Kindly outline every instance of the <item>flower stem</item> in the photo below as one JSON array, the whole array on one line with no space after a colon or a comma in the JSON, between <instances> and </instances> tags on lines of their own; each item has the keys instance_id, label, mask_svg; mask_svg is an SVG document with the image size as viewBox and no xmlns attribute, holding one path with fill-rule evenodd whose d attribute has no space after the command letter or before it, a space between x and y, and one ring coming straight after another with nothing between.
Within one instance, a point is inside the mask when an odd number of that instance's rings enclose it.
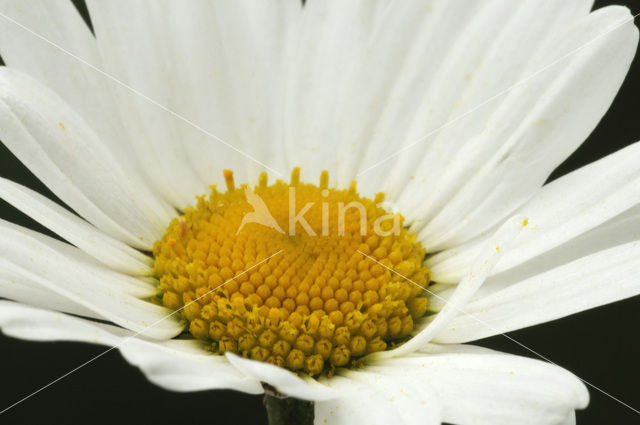
<instances>
[{"instance_id":1,"label":"flower stem","mask_svg":"<svg viewBox=\"0 0 640 425\"><path fill-rule=\"evenodd\" d=\"M268 420L269 425L313 425L314 415L314 407L313 402L298 399L289 397L282 398L274 395L265 394L263 401L267 412Z\"/></svg>"}]
</instances>

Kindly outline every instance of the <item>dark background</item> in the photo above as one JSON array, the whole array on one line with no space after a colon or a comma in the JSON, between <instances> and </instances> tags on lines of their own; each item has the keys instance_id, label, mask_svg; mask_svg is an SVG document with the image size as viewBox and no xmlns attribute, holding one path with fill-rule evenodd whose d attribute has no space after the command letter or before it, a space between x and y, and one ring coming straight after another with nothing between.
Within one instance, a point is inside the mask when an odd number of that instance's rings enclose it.
<instances>
[{"instance_id":1,"label":"dark background","mask_svg":"<svg viewBox=\"0 0 640 425\"><path fill-rule=\"evenodd\" d=\"M0 423L14 424L103 422L108 423L197 423L208 424L228 422L258 424L266 423L260 396L252 396L232 391L213 391L183 394L165 391L149 383L138 369L127 364L116 349L2 415ZM639 324L640 296L632 299L595 309L553 322L514 332L510 336L617 398L640 410L640 345L634 328ZM31 393L104 351L105 347L76 343L33 343L9 338L0 334L0 410ZM636 57L628 77L609 111L591 136L571 157L554 172L553 179L617 150L640 139L640 58ZM640 415L590 387L591 403L587 410L578 412L578 424L640 424ZM28 186L56 199L4 146L0 143L0 175ZM531 353L501 335L476 342L490 348L531 357ZM46 229L0 200L0 217L7 220L50 234ZM640 13L640 1L626 2L634 13ZM85 18L90 19L81 0L74 1ZM625 2L596 1L596 8Z\"/></svg>"}]
</instances>

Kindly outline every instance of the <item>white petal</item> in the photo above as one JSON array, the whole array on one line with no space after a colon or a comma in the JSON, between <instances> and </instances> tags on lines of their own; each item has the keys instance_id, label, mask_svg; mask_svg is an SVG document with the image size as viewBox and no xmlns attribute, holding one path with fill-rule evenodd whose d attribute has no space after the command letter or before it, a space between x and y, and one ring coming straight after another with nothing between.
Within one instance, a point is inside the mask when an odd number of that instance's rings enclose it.
<instances>
[{"instance_id":1,"label":"white petal","mask_svg":"<svg viewBox=\"0 0 640 425\"><path fill-rule=\"evenodd\" d=\"M373 52L367 52L368 62L359 70L357 80L350 84L358 90L349 97L352 107L345 115L355 128L362 122L365 127L346 140L362 135L371 141L358 159L365 181L372 179L383 184L383 190L395 197L403 193L403 199L398 200L401 208L411 216L416 204L433 202L440 185L434 182L452 167L449 158L475 133L480 131L499 102L488 105L421 142L416 142L517 81L535 53L548 37L588 12L590 2L584 0L557 2L551 0L514 2L507 1L467 1L403 2L403 7L410 3L415 8L399 21L385 19L379 31L378 40L385 41L384 36L397 40L399 44L376 43ZM419 176L424 179L430 171L429 183L415 178ZM399 156L399 150L409 145L413 146ZM368 171L372 166L386 162ZM390 14L399 7L394 5Z\"/></svg>"},{"instance_id":2,"label":"white petal","mask_svg":"<svg viewBox=\"0 0 640 425\"><path fill-rule=\"evenodd\" d=\"M466 304L480 287L504 251L508 250L513 240L525 225L523 217L513 217L504 224L492 237L474 263L468 274L458 286L440 313L429 318L432 319L428 325L409 340L398 347L391 350L371 354L368 358L373 359L392 357L409 353L423 346L440 333L442 329L450 324L453 319L464 311Z\"/></svg>"},{"instance_id":3,"label":"white petal","mask_svg":"<svg viewBox=\"0 0 640 425\"><path fill-rule=\"evenodd\" d=\"M103 285L115 291L137 297L146 298L157 294L157 281L150 277L134 277L108 269L77 248L34 231L0 219L0 242L5 247L3 260L12 261L17 265L29 265L28 261L33 261L36 256L45 256L50 255L61 258L64 262L83 269L95 279L94 285L98 286Z\"/></svg>"},{"instance_id":4,"label":"white petal","mask_svg":"<svg viewBox=\"0 0 640 425\"><path fill-rule=\"evenodd\" d=\"M421 385L405 376L385 376L364 372L350 372L344 371L344 376L337 376L326 380L328 385L341 393L341 397L332 400L316 402L314 424L345 425L365 425L408 424L439 425L441 421L440 402L429 385Z\"/></svg>"},{"instance_id":5,"label":"white petal","mask_svg":"<svg viewBox=\"0 0 640 425\"><path fill-rule=\"evenodd\" d=\"M341 370L339 373L343 376L372 386L385 396L396 408L403 424L441 424L441 404L432 387L421 380L417 380L412 377L402 376L386 376L370 372L365 369L364 371Z\"/></svg>"},{"instance_id":6,"label":"white petal","mask_svg":"<svg viewBox=\"0 0 640 425\"><path fill-rule=\"evenodd\" d=\"M464 39L481 24L485 29L481 38L477 34L472 48L466 49L465 58L473 57L476 52L482 52L486 46L485 41L493 40L501 27L495 22L503 22L507 15L506 8L496 7L496 2L491 3L479 1L459 2L436 1L428 3L414 1L390 6L371 39L367 50L351 77L344 107L341 136L343 140L340 156L346 155L348 148L358 153L345 158L341 178L347 179L352 168L362 172L395 154L407 143L415 123L426 126L445 118L449 107L455 97L455 73L463 69L462 61L456 60L456 69L450 66L457 46L464 44ZM383 189L396 200L400 190L399 185L405 185L407 179L396 176L408 171L406 165L402 165L394 158L364 175L362 185L365 189L375 185L375 190ZM420 111L421 103L433 96L438 96L438 106L434 114ZM445 68L448 76L446 83L439 80ZM421 158L425 150L419 149L412 154ZM440 92L444 88L450 95Z\"/></svg>"},{"instance_id":7,"label":"white petal","mask_svg":"<svg viewBox=\"0 0 640 425\"><path fill-rule=\"evenodd\" d=\"M194 196L207 191L207 184L222 183L221 169L234 169L240 182L254 183L259 171L266 168L277 174L283 171L284 155L278 142L283 118L279 99L281 91L283 45L289 33L290 22L301 6L296 1L276 2L235 2L232 8L229 3L204 1L184 2L139 1L134 4L126 1L87 1L98 43L107 71L146 97L124 90L118 90L118 98L128 111L122 118L134 136L135 148L141 157L144 172L179 209L194 202Z\"/></svg>"},{"instance_id":8,"label":"white petal","mask_svg":"<svg viewBox=\"0 0 640 425\"><path fill-rule=\"evenodd\" d=\"M478 347L468 346L447 346L427 345L420 353L382 361L367 367L368 372L393 377L409 377L413 381L432 386L443 408L443 422L482 425L553 424L562 423L571 417L574 409L587 407L589 396L587 390L580 380L569 372L557 366L537 360L505 354Z\"/></svg>"},{"instance_id":9,"label":"white petal","mask_svg":"<svg viewBox=\"0 0 640 425\"><path fill-rule=\"evenodd\" d=\"M178 76L171 64L179 61L177 57L167 58L162 56L169 36L168 31L160 32L158 26L162 25L158 8L154 8L152 2L142 1L133 3L120 1L100 2L88 1L87 5L90 13L99 50L107 73L132 88L120 87L113 92L121 109L121 118L131 137L132 145L139 159L141 168L146 177L167 200L180 209L194 203L195 196L206 192L206 187L193 171L184 147L184 129L191 127L163 108L173 109L175 102L171 97L175 88L174 81Z\"/></svg>"},{"instance_id":10,"label":"white petal","mask_svg":"<svg viewBox=\"0 0 640 425\"><path fill-rule=\"evenodd\" d=\"M108 236L78 217L36 192L8 180L0 178L0 197L32 218L107 266L122 272L135 275L150 275L152 260L138 251Z\"/></svg>"},{"instance_id":11,"label":"white petal","mask_svg":"<svg viewBox=\"0 0 640 425\"><path fill-rule=\"evenodd\" d=\"M352 1L347 3L336 1L312 1L305 5L299 40L292 61L294 70L287 89L286 116L292 117L288 123L287 146L293 164L309 164L313 179L321 169L338 170L338 186L347 186L358 171L402 148L402 141L420 135L444 123L460 98L460 91L466 88L468 70L461 63L475 67L486 52L488 61L504 62L502 55L509 51L510 66L504 66L502 70L509 78L517 78L517 72L528 60L533 46L539 44L546 34L588 12L590 5L588 0L562 2L540 1L518 2L525 7L515 8L510 1L422 2ZM391 178L384 166L360 181L365 193L379 191ZM511 81L494 70L486 70L497 86L507 84ZM477 86L494 93L485 78L479 78ZM395 166L401 175L412 172L415 167ZM393 196L398 188L394 184L383 187ZM421 159L423 150L417 149L410 156ZM401 179L393 178L395 183L406 184L408 175ZM516 61L513 46L522 53ZM502 31L508 20L511 24L508 31ZM438 104L424 105L427 99ZM450 145L456 140L447 137ZM500 43L494 42L501 35ZM308 96L296 96L302 92Z\"/></svg>"},{"instance_id":12,"label":"white petal","mask_svg":"<svg viewBox=\"0 0 640 425\"><path fill-rule=\"evenodd\" d=\"M560 178L545 186L517 212L528 217L529 225L515 241L512 249L506 252L494 270L494 274L507 270L550 250L582 234L611 219L640 202L640 170L637 165L640 161L640 143L636 143ZM433 280L440 282L458 282L471 262L477 254L483 242L484 236L466 244L437 254L429 259L426 264L431 268Z\"/></svg>"},{"instance_id":13,"label":"white petal","mask_svg":"<svg viewBox=\"0 0 640 425\"><path fill-rule=\"evenodd\" d=\"M283 111L285 90L284 85L288 78L289 69L285 65L285 58L289 51L296 35L293 31L298 24L302 7L301 2L287 0L278 2L255 2L251 0L242 0L231 3L227 2L214 3L214 21L222 43L218 58L219 64L223 64L227 71L227 81L219 81L230 88L235 108L233 120L237 136L230 141L244 150L247 154L262 163L258 164L244 157L248 182L256 182L259 171L266 169L273 173L286 173L290 170L284 167L287 154L282 145L283 121L288 118ZM228 104L221 104L222 108L229 109Z\"/></svg>"},{"instance_id":14,"label":"white petal","mask_svg":"<svg viewBox=\"0 0 640 425\"><path fill-rule=\"evenodd\" d=\"M456 152L456 162L448 165L446 181L430 182L431 186L448 190L446 205L429 203L432 198L427 196L427 204L413 210L422 222L414 224L414 230L419 230L428 250L435 251L466 241L489 229L525 202L541 187L548 176L589 134L610 105L626 74L636 49L638 34L627 8L609 7L593 13L549 43L550 48L541 58L542 67L578 48L584 47L554 66L547 68L542 72L509 92L505 100L483 126L484 131L468 140L462 149ZM425 161L420 169L428 173L434 172ZM416 179L424 178L418 172Z\"/></svg>"},{"instance_id":15,"label":"white petal","mask_svg":"<svg viewBox=\"0 0 640 425\"><path fill-rule=\"evenodd\" d=\"M5 256L0 261L0 268L12 274L37 283L95 312L101 316L119 325L153 338L170 338L181 332L183 327L170 310L139 299L134 296L148 297L156 293L153 284L104 268L78 249L35 232L1 221L0 226L0 246Z\"/></svg>"},{"instance_id":16,"label":"white petal","mask_svg":"<svg viewBox=\"0 0 640 425\"><path fill-rule=\"evenodd\" d=\"M640 240L640 204L591 230L561 245L517 266L489 277L483 286L477 291L472 300L475 301L501 290L510 285L559 267L581 258L616 246L635 241ZM437 293L438 297L432 297L428 310L436 312L441 309L455 290L455 286L448 283L439 283L429 287L431 292Z\"/></svg>"},{"instance_id":17,"label":"white petal","mask_svg":"<svg viewBox=\"0 0 640 425\"><path fill-rule=\"evenodd\" d=\"M6 301L0 301L0 327L5 334L17 338L44 341L56 340L85 342L104 345L118 348L127 361L139 368L151 382L166 389L176 391L196 391L214 389L233 389L254 394L262 393L262 389L259 383L248 379L231 366L225 357L207 354L198 342L191 340L173 340L161 342L151 342L134 337L133 333L113 326L95 323L61 314L29 307Z\"/></svg>"},{"instance_id":18,"label":"white petal","mask_svg":"<svg viewBox=\"0 0 640 425\"><path fill-rule=\"evenodd\" d=\"M561 422L560 425L576 425L576 417L575 412L571 412L567 417L564 422Z\"/></svg>"},{"instance_id":19,"label":"white petal","mask_svg":"<svg viewBox=\"0 0 640 425\"><path fill-rule=\"evenodd\" d=\"M390 402L379 392L370 386L356 382L340 376L335 376L327 384L341 393L341 397L323 402L315 402L314 407L314 425L376 425L393 424L401 421L398 413Z\"/></svg>"},{"instance_id":20,"label":"white petal","mask_svg":"<svg viewBox=\"0 0 640 425\"><path fill-rule=\"evenodd\" d=\"M119 164L118 160L106 148L93 131L55 94L27 76L3 67L0 71L0 138L24 164L60 198L82 216L106 233L135 247L150 249L154 241L160 237L172 217L169 208L160 202L135 178L131 178Z\"/></svg>"},{"instance_id":21,"label":"white petal","mask_svg":"<svg viewBox=\"0 0 640 425\"><path fill-rule=\"evenodd\" d=\"M118 348L128 362L140 368L151 382L168 390L185 392L218 389L231 389L252 394L261 394L263 390L259 382L243 375L223 356L206 353L202 344L193 340L172 340L160 342L152 342L134 338L123 342Z\"/></svg>"},{"instance_id":22,"label":"white petal","mask_svg":"<svg viewBox=\"0 0 640 425\"><path fill-rule=\"evenodd\" d=\"M495 288L487 289L490 294L466 305L463 314L447 324L447 327L433 340L448 343L470 341L553 320L598 306L640 294L640 242L635 241L586 256L567 264L518 282L494 281Z\"/></svg>"},{"instance_id":23,"label":"white petal","mask_svg":"<svg viewBox=\"0 0 640 425\"><path fill-rule=\"evenodd\" d=\"M120 335L124 334L123 329L112 327L116 333L108 332L93 322L59 313L28 306L5 300L0 300L0 327L3 333L9 336L27 340L44 341L54 341L58 340L84 342L88 342L106 345L116 345L120 340Z\"/></svg>"},{"instance_id":24,"label":"white petal","mask_svg":"<svg viewBox=\"0 0 640 425\"><path fill-rule=\"evenodd\" d=\"M5 298L22 303L45 309L69 313L86 317L97 319L104 319L104 318L87 308L72 301L67 298L56 293L31 280L27 279L18 273L12 273L8 270L0 269L0 298Z\"/></svg>"},{"instance_id":25,"label":"white petal","mask_svg":"<svg viewBox=\"0 0 640 425\"><path fill-rule=\"evenodd\" d=\"M168 1L156 6L158 2L138 2L133 9L126 2L96 2L88 5L105 27L100 39L105 57L117 55L115 64L110 64L112 70L131 85L208 131L210 135L182 123L177 119L140 102L132 96L122 96L124 101L131 103L131 108L138 108L142 111L137 113L145 120L161 115L166 122L162 126L171 126L181 133L181 140L173 140L160 134L162 146L144 146L148 141L140 142L144 151L154 150L155 161L174 162L169 153L178 150L180 166L192 166L200 179L208 184L223 184L221 169L233 169L237 181L244 182L252 160L239 154L224 144L243 150L245 140L239 137L242 128L236 123L237 112L236 103L229 80L233 70L227 67L224 58L223 36L216 21L213 2L202 1L180 2ZM179 191L187 188L174 187L179 182L171 182L171 174L155 169L153 161L144 161L146 173L164 186L163 191ZM160 76L149 81L148 76L154 69L170 68L165 73L171 76L172 88L165 87L163 80ZM137 132L154 134L157 130L152 121L131 124L140 127ZM114 9L113 13L103 14L105 8ZM150 7L153 13L144 11L142 7ZM170 196L177 198L183 196L178 193ZM254 156L250 148L247 154Z\"/></svg>"},{"instance_id":26,"label":"white petal","mask_svg":"<svg viewBox=\"0 0 640 425\"><path fill-rule=\"evenodd\" d=\"M315 400L327 400L338 396L335 391L311 379L303 380L290 371L264 362L255 361L241 357L231 353L225 354L231 364L248 377L258 381L267 383L273 386L280 392L301 399L314 401Z\"/></svg>"},{"instance_id":27,"label":"white petal","mask_svg":"<svg viewBox=\"0 0 640 425\"><path fill-rule=\"evenodd\" d=\"M357 0L346 2L335 0L321 1L313 0L305 4L288 59L284 114L286 118L284 133L286 152L289 166L301 166L303 180L315 181L322 170L329 170L331 178L335 178L337 167L337 122L349 75L361 56L372 51L366 47L376 25L376 21L388 2L383 1Z\"/></svg>"},{"instance_id":28,"label":"white petal","mask_svg":"<svg viewBox=\"0 0 640 425\"><path fill-rule=\"evenodd\" d=\"M110 146L115 154L121 154L123 149L127 149L126 137L119 122L117 109L110 92L110 80L87 64L102 68L95 39L71 1L61 0L34 0L27 2L16 0L1 0L0 9L4 16L0 21L0 53L5 63L11 68L25 72L53 90L83 118ZM121 161L127 161L127 155L122 155Z\"/></svg>"}]
</instances>

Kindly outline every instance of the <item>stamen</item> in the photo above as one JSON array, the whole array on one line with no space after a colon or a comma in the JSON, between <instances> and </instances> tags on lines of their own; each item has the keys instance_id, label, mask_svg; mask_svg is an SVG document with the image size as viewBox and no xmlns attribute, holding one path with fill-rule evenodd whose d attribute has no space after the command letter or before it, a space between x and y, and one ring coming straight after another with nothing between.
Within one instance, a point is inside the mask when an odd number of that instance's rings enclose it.
<instances>
[{"instance_id":1,"label":"stamen","mask_svg":"<svg viewBox=\"0 0 640 425\"><path fill-rule=\"evenodd\" d=\"M233 192L235 189L234 179L232 170L225 169L223 172L224 177L226 185L228 192Z\"/></svg>"},{"instance_id":2,"label":"stamen","mask_svg":"<svg viewBox=\"0 0 640 425\"><path fill-rule=\"evenodd\" d=\"M349 195L355 195L357 192L357 183L356 181L352 181L349 188Z\"/></svg>"},{"instance_id":3,"label":"stamen","mask_svg":"<svg viewBox=\"0 0 640 425\"><path fill-rule=\"evenodd\" d=\"M321 173L320 178L320 183L319 185L320 189L326 189L328 188L329 180L329 174L327 170L323 170Z\"/></svg>"},{"instance_id":4,"label":"stamen","mask_svg":"<svg viewBox=\"0 0 640 425\"><path fill-rule=\"evenodd\" d=\"M291 178L290 186L294 186L292 187L298 186L300 178L300 169L299 167L295 167L292 171Z\"/></svg>"},{"instance_id":5,"label":"stamen","mask_svg":"<svg viewBox=\"0 0 640 425\"><path fill-rule=\"evenodd\" d=\"M259 186L261 189L265 189L267 187L268 181L268 175L266 172L262 172L259 177Z\"/></svg>"}]
</instances>

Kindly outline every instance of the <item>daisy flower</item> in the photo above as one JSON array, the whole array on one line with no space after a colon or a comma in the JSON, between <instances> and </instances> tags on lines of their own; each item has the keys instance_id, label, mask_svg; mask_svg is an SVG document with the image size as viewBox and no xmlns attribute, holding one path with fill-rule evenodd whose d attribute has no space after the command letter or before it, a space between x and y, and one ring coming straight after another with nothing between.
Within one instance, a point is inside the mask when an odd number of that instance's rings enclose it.
<instances>
[{"instance_id":1,"label":"daisy flower","mask_svg":"<svg viewBox=\"0 0 640 425\"><path fill-rule=\"evenodd\" d=\"M612 103L636 51L638 33L628 9L617 6L594 10L589 0L373 1L205 1L88 1L93 33L69 1L5 1L0 6L0 53L8 66L0 69L0 139L69 209L13 181L0 179L0 196L59 236L61 240L0 220L0 326L4 334L22 339L81 341L115 347L153 383L176 392L227 388L265 396L272 423L387 424L572 424L577 410L588 405L588 392L580 379L554 364L494 351L465 343L559 318L640 293L640 246L636 229L640 218L640 145L635 144L545 185L548 175L583 142Z\"/></svg>"}]
</instances>

